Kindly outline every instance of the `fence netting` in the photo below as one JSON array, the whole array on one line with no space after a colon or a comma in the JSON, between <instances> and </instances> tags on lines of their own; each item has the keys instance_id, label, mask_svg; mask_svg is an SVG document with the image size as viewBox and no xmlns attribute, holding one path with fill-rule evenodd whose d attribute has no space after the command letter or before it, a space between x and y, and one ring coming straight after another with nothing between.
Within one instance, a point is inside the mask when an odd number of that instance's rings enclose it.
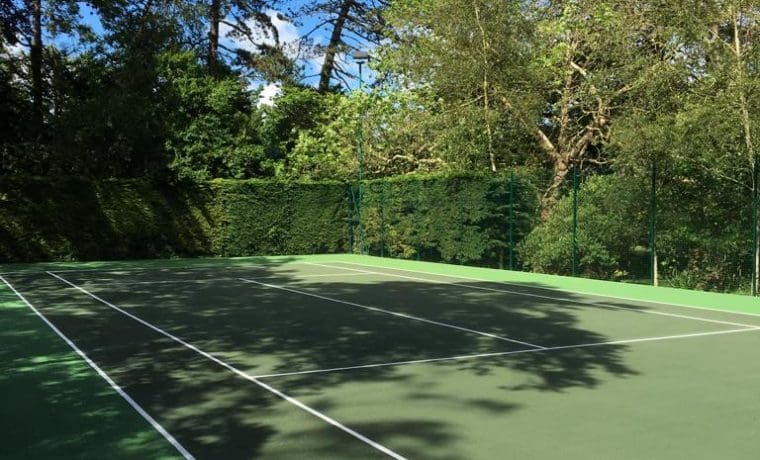
<instances>
[{"instance_id":1,"label":"fence netting","mask_svg":"<svg viewBox=\"0 0 760 460\"><path fill-rule=\"evenodd\" d=\"M370 180L349 187L351 244L354 252L379 256L517 270L683 288L748 294L752 292L755 237L753 232L755 203L749 182L739 174L731 180L696 168L679 165L658 165L653 161L649 164L602 172L577 165L570 168L557 192L552 196L552 175L520 169L494 175L424 175Z\"/></svg>"}]
</instances>

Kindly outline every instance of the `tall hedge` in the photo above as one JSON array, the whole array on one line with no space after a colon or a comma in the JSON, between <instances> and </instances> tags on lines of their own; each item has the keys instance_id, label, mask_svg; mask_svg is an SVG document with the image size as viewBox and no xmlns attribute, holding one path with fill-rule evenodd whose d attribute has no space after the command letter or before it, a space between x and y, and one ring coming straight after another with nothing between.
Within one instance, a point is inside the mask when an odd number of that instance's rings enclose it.
<instances>
[{"instance_id":1,"label":"tall hedge","mask_svg":"<svg viewBox=\"0 0 760 460\"><path fill-rule=\"evenodd\" d=\"M80 260L160 257L176 254L197 255L210 253L208 231L213 224L206 210L210 197L203 189L160 186L139 180L112 180L94 181L78 178L38 178L4 177L0 182L0 261Z\"/></svg>"},{"instance_id":2,"label":"tall hedge","mask_svg":"<svg viewBox=\"0 0 760 460\"><path fill-rule=\"evenodd\" d=\"M209 255L233 256L267 254L294 254L324 252L343 252L348 250L348 211L345 185L338 183L285 183L270 181L213 181L201 184L159 184L144 180L107 180L95 181L79 178L42 178L2 177L0 181L0 262L58 260L97 260Z\"/></svg>"},{"instance_id":3,"label":"tall hedge","mask_svg":"<svg viewBox=\"0 0 760 460\"><path fill-rule=\"evenodd\" d=\"M0 261L95 260L211 255L231 256L325 253L359 251L359 242L364 242L373 254L460 263L473 263L494 266L505 265L509 249L508 229L510 175L442 175L438 174L379 179L365 183L362 223L359 227L348 184L336 182L288 182L269 180L215 180L203 183L160 184L144 180L90 180L79 178L36 178L0 177ZM538 194L528 175L518 172L515 177L514 240L517 244L534 225Z\"/></svg>"},{"instance_id":4,"label":"tall hedge","mask_svg":"<svg viewBox=\"0 0 760 460\"><path fill-rule=\"evenodd\" d=\"M538 194L531 173L516 170L512 187L510 174L490 175L468 174L449 174L406 176L369 181L364 188L361 213L362 227L365 233L363 243L370 254L458 263L478 264L490 266L505 266L509 250L509 225L510 189L515 189L514 208L513 242L519 243L535 224ZM358 236L355 240L358 247L363 242Z\"/></svg>"},{"instance_id":5,"label":"tall hedge","mask_svg":"<svg viewBox=\"0 0 760 460\"><path fill-rule=\"evenodd\" d=\"M226 256L251 255L300 254L343 252L348 251L348 208L346 204L346 185L336 182L308 183L295 183L260 180L237 181L233 180L215 180L210 183L215 199L213 208L216 224L213 229L212 253Z\"/></svg>"}]
</instances>

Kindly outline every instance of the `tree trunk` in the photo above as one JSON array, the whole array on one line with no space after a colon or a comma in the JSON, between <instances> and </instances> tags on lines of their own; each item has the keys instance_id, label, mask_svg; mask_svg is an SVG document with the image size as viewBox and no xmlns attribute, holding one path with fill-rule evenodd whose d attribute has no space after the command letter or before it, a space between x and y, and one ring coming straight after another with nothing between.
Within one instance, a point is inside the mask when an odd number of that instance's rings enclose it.
<instances>
[{"instance_id":1,"label":"tree trunk","mask_svg":"<svg viewBox=\"0 0 760 460\"><path fill-rule=\"evenodd\" d=\"M488 75L490 52L490 44L487 39L487 34L481 22L480 11L476 4L474 10L481 36L481 50L483 62L483 97L484 119L486 129L487 141L487 152L492 172L497 172L496 162L493 147L493 134L491 126L490 117L489 80Z\"/></svg>"},{"instance_id":2,"label":"tree trunk","mask_svg":"<svg viewBox=\"0 0 760 460\"><path fill-rule=\"evenodd\" d=\"M330 82L335 66L335 58L340 46L342 43L342 36L344 27L351 9L354 4L353 0L343 0L341 4L325 54L325 56L320 73L320 79L318 87L318 91L322 93L327 92L330 87Z\"/></svg>"},{"instance_id":3,"label":"tree trunk","mask_svg":"<svg viewBox=\"0 0 760 460\"><path fill-rule=\"evenodd\" d=\"M491 126L490 111L489 86L488 73L487 69L484 69L483 80L483 98L484 120L486 130L487 142L487 149L488 159L490 163L491 172L497 172L497 168L494 150L493 132ZM483 64L487 65L487 62Z\"/></svg>"},{"instance_id":4,"label":"tree trunk","mask_svg":"<svg viewBox=\"0 0 760 460\"><path fill-rule=\"evenodd\" d=\"M43 123L43 93L42 70L42 52L43 48L42 37L41 4L41 0L31 0L32 26L33 35L30 50L30 57L32 84L33 114L33 121L38 136L42 133Z\"/></svg>"},{"instance_id":5,"label":"tree trunk","mask_svg":"<svg viewBox=\"0 0 760 460\"><path fill-rule=\"evenodd\" d=\"M208 59L208 71L211 76L216 76L218 72L218 52L219 40L220 8L220 0L211 0L209 8L209 19L210 25L209 36Z\"/></svg>"},{"instance_id":6,"label":"tree trunk","mask_svg":"<svg viewBox=\"0 0 760 460\"><path fill-rule=\"evenodd\" d=\"M553 167L553 176L551 184L544 194L541 201L541 218L543 222L547 221L550 216L553 209L561 197L562 187L570 170L570 162L569 158L563 156L555 161Z\"/></svg>"}]
</instances>

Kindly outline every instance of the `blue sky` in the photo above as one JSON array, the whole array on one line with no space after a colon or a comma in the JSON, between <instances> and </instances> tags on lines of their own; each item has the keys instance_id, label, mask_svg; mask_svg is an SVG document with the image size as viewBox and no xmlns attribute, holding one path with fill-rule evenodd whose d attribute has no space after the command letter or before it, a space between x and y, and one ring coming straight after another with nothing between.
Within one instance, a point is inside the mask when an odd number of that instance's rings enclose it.
<instances>
[{"instance_id":1,"label":"blue sky","mask_svg":"<svg viewBox=\"0 0 760 460\"><path fill-rule=\"evenodd\" d=\"M287 11L280 14L275 10L266 11L270 16L279 33L281 43L287 47L291 57L297 58L299 64L304 65L304 74L311 77L305 78L306 83L316 85L323 56L308 55L302 51L298 52L298 40L305 32L314 29L319 23L318 18L305 16L287 19ZM83 1L80 5L80 14L84 22L92 27L96 33L102 33L103 29L96 13L91 10ZM313 32L311 37L316 44L326 44L331 31L329 25ZM341 64L347 71L356 74L358 70L356 65L349 57L341 55L337 57ZM236 41L230 38L223 38L223 43L229 47L240 47L246 49L253 50L252 44L245 41ZM55 41L60 47L72 47L76 42L72 37L58 36ZM289 10L297 10L304 2L300 0L292 0L289 5ZM349 79L348 83L354 89L357 85L357 79ZM275 89L273 84L266 91L268 95L274 94ZM267 82L252 82L252 86L258 86ZM223 36L228 29L223 26L221 30Z\"/></svg>"}]
</instances>

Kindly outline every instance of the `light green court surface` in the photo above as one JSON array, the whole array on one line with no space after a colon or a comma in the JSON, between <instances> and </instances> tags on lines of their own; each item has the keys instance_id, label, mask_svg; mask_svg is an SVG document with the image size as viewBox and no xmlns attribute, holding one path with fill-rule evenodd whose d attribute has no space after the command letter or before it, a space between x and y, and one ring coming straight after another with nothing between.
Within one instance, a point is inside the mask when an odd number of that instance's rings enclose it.
<instances>
[{"instance_id":1,"label":"light green court surface","mask_svg":"<svg viewBox=\"0 0 760 460\"><path fill-rule=\"evenodd\" d=\"M0 266L0 338L2 413L0 428L7 436L0 446L1 458L190 458L419 458L442 459L514 458L527 459L756 459L760 442L760 303L753 298L354 255ZM92 361L92 367L60 337L66 337ZM26 302L58 330L57 334Z\"/></svg>"}]
</instances>

